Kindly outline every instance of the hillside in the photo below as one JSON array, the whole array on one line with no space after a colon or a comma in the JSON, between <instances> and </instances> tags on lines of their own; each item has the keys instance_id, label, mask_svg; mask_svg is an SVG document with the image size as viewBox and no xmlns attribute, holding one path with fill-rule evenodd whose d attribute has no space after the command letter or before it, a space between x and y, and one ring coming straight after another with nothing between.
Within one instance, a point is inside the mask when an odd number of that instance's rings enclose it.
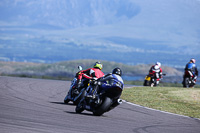
<instances>
[{"instance_id":1,"label":"hillside","mask_svg":"<svg viewBox=\"0 0 200 133\"><path fill-rule=\"evenodd\" d=\"M0 64L0 71L1 75L14 75L31 77L34 76L43 77L45 76L55 78L55 77L66 78L72 78L77 71L78 71L77 66L81 65L82 66L84 70L85 69L92 67L96 60L74 60L70 61L60 62L50 64L40 63L34 63L14 62L5 62L1 61ZM118 67L122 68L123 74L123 75L130 76L145 76L148 72L148 71L151 66L151 64L149 65L145 65L145 64L130 66L132 65L126 65L121 63L105 61L101 61L103 65L103 69L102 70L105 74L108 73L112 72L113 68ZM163 66L163 73L165 73L169 76L179 76L179 78L182 74L182 72L174 68L166 66Z\"/></svg>"}]
</instances>

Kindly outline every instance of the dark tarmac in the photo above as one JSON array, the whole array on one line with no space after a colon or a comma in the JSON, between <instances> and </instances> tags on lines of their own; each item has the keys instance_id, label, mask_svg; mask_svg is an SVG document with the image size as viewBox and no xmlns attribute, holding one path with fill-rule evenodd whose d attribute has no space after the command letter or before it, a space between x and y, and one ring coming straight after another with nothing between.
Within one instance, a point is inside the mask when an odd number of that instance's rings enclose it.
<instances>
[{"instance_id":1,"label":"dark tarmac","mask_svg":"<svg viewBox=\"0 0 200 133\"><path fill-rule=\"evenodd\" d=\"M104 114L103 116L93 116L91 112L85 111L81 114L75 114L75 106L71 104L64 104L63 100L67 93L70 85L70 81L47 80L26 78L4 77L0 77L0 133L200 133L200 120L193 118L170 114L133 105L124 102L113 110Z\"/></svg>"}]
</instances>

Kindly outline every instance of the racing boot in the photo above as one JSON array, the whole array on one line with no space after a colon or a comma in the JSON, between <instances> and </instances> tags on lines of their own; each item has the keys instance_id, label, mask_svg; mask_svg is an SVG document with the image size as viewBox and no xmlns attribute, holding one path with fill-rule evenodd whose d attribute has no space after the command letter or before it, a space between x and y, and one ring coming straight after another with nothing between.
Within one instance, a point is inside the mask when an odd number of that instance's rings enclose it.
<instances>
[{"instance_id":1,"label":"racing boot","mask_svg":"<svg viewBox=\"0 0 200 133\"><path fill-rule=\"evenodd\" d=\"M197 84L196 83L196 79L192 80L193 85Z\"/></svg>"},{"instance_id":2,"label":"racing boot","mask_svg":"<svg viewBox=\"0 0 200 133\"><path fill-rule=\"evenodd\" d=\"M80 89L81 87L81 80L77 81L76 89L74 91L75 94L79 94L80 92L78 91L82 89Z\"/></svg>"}]
</instances>

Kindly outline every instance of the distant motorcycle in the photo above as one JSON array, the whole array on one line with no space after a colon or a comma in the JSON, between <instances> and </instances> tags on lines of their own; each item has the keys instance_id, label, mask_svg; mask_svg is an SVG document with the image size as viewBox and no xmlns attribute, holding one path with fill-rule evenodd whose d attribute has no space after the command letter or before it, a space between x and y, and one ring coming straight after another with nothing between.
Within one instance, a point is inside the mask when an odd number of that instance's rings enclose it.
<instances>
[{"instance_id":1,"label":"distant motorcycle","mask_svg":"<svg viewBox=\"0 0 200 133\"><path fill-rule=\"evenodd\" d=\"M83 97L83 93L81 93L81 96L79 92L82 90L78 90L76 87L77 85L77 81L78 75L77 74L79 73L77 73L74 78L71 82L71 85L69 90L65 98L64 99L64 103L66 103L66 104L70 102L71 100L73 103L74 104L78 104L79 102ZM83 70L82 69L82 67L80 66L78 66L79 71Z\"/></svg>"},{"instance_id":2,"label":"distant motorcycle","mask_svg":"<svg viewBox=\"0 0 200 133\"><path fill-rule=\"evenodd\" d=\"M123 102L122 101L122 100L117 97L121 92L122 91L117 88L109 91L101 92L98 91L99 87L101 84L101 82L97 80L90 80L90 83L86 91L83 91L83 92L85 96L80 101L78 105L77 103L76 110L75 108L76 113L80 113L84 111L85 110L93 112L93 115L100 116L106 112L107 112L114 108ZM89 90L93 90L96 92L92 92L95 94L94 97L87 97L87 94Z\"/></svg>"},{"instance_id":3,"label":"distant motorcycle","mask_svg":"<svg viewBox=\"0 0 200 133\"><path fill-rule=\"evenodd\" d=\"M190 71L185 71L185 72L182 84L183 84L183 87L190 88L188 87L193 87L195 85L195 81L194 81L192 72Z\"/></svg>"},{"instance_id":4,"label":"distant motorcycle","mask_svg":"<svg viewBox=\"0 0 200 133\"><path fill-rule=\"evenodd\" d=\"M152 75L148 74L145 78L143 85L144 86L149 86L154 87L158 85L157 83L157 79L155 75ZM166 76L166 74L161 74L164 76Z\"/></svg>"}]
</instances>

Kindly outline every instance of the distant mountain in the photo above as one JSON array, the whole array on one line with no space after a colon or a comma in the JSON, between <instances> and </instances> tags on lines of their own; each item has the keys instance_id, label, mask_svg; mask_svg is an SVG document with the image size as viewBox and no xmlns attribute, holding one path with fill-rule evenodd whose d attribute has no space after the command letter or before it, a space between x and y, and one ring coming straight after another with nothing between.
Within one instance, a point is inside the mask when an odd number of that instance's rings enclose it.
<instances>
[{"instance_id":1,"label":"distant mountain","mask_svg":"<svg viewBox=\"0 0 200 133\"><path fill-rule=\"evenodd\" d=\"M42 1L28 0L0 0L0 60L7 61L42 62L49 63L68 60L81 59L96 59L112 61L130 64L147 64L159 61L163 64L171 66L182 67L193 57L199 62L200 50L200 0L169 0L165 1L159 0L155 0L151 1L147 0L84 0L46 0Z\"/></svg>"},{"instance_id":2,"label":"distant mountain","mask_svg":"<svg viewBox=\"0 0 200 133\"><path fill-rule=\"evenodd\" d=\"M27 28L40 29L71 29L79 27L92 26L109 24L113 24L121 21L128 20L137 15L140 11L140 7L136 4L130 1L116 0L106 1L108 0L83 0L85 1L77 0L61 0L63 1L52 0L38 1L32 0L26 1L28 0L2 0L0 3L0 12L1 10L0 20L4 22L8 22L13 25L8 26L19 26Z\"/></svg>"}]
</instances>

